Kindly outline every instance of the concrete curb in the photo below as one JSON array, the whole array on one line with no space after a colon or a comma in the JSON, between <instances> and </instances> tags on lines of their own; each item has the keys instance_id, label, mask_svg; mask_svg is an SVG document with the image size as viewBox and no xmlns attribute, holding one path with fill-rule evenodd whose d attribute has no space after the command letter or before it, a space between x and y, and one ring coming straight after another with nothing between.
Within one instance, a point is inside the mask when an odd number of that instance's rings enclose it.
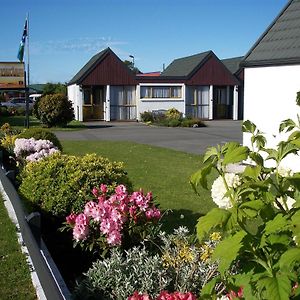
<instances>
[{"instance_id":1,"label":"concrete curb","mask_svg":"<svg viewBox=\"0 0 300 300\"><path fill-rule=\"evenodd\" d=\"M6 171L2 168L0 168L0 191L3 196L5 206L8 212L10 218L17 228L17 233L18 241L21 247L22 252L25 254L31 274L33 285L36 290L37 298L41 300L45 300L49 299L54 300L71 300L71 294L67 287L48 250L42 239L37 241L27 220L27 215L24 211L21 201L13 185L6 176Z\"/></svg>"}]
</instances>

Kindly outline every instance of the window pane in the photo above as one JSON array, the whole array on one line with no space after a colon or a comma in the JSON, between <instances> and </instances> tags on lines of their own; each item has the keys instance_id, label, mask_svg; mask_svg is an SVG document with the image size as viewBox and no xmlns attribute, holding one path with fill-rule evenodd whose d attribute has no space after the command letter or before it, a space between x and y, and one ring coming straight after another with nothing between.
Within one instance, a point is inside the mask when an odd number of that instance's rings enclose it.
<instances>
[{"instance_id":1,"label":"window pane","mask_svg":"<svg viewBox=\"0 0 300 300\"><path fill-rule=\"evenodd\" d=\"M84 104L88 105L91 104L91 93L90 89L84 89L84 93L83 91L84 97Z\"/></svg>"},{"instance_id":2,"label":"window pane","mask_svg":"<svg viewBox=\"0 0 300 300\"><path fill-rule=\"evenodd\" d=\"M141 98L150 98L151 96L151 87L143 87L145 86L141 87Z\"/></svg>"},{"instance_id":3,"label":"window pane","mask_svg":"<svg viewBox=\"0 0 300 300\"><path fill-rule=\"evenodd\" d=\"M172 87L172 97L175 98L179 98L183 97L181 95L181 87Z\"/></svg>"}]
</instances>

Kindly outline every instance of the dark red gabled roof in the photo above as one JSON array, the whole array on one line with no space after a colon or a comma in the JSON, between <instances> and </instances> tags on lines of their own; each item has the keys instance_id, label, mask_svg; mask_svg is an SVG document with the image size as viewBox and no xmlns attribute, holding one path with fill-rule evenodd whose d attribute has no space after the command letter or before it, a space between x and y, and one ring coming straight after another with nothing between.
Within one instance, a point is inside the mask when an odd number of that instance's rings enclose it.
<instances>
[{"instance_id":1,"label":"dark red gabled roof","mask_svg":"<svg viewBox=\"0 0 300 300\"><path fill-rule=\"evenodd\" d=\"M137 83L135 75L119 58L109 47L92 57L86 65L77 73L69 83L69 85L73 84L88 85L136 85Z\"/></svg>"}]
</instances>

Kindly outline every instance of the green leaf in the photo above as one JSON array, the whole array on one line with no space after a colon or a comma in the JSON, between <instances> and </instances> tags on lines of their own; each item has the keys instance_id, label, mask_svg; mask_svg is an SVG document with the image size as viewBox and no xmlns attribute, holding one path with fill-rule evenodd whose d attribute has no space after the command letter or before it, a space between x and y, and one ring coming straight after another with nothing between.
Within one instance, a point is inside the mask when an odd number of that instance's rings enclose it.
<instances>
[{"instance_id":1,"label":"green leaf","mask_svg":"<svg viewBox=\"0 0 300 300\"><path fill-rule=\"evenodd\" d=\"M253 144L256 143L256 145L258 148L259 149L263 149L261 148L265 147L266 143L266 138L262 135L258 134L254 136L252 136L251 140Z\"/></svg>"},{"instance_id":2,"label":"green leaf","mask_svg":"<svg viewBox=\"0 0 300 300\"><path fill-rule=\"evenodd\" d=\"M245 132L252 133L253 135L256 129L257 128L255 124L248 120L247 120L243 122L242 127L242 131Z\"/></svg>"},{"instance_id":3,"label":"green leaf","mask_svg":"<svg viewBox=\"0 0 300 300\"><path fill-rule=\"evenodd\" d=\"M245 236L246 236L246 232L244 231L240 231L235 234L225 239L218 244L213 253L212 258L214 260L219 260L219 266L218 268L221 275L224 275L225 271L227 271L238 256L239 252L243 245L242 246L242 241Z\"/></svg>"},{"instance_id":4,"label":"green leaf","mask_svg":"<svg viewBox=\"0 0 300 300\"><path fill-rule=\"evenodd\" d=\"M296 149L299 149L300 147L300 139L295 139L291 141L289 142L298 148Z\"/></svg>"},{"instance_id":5,"label":"green leaf","mask_svg":"<svg viewBox=\"0 0 300 300\"><path fill-rule=\"evenodd\" d=\"M299 192L300 190L300 174L298 173L296 174L295 174L291 177L287 177L286 180L288 180Z\"/></svg>"},{"instance_id":6,"label":"green leaf","mask_svg":"<svg viewBox=\"0 0 300 300\"><path fill-rule=\"evenodd\" d=\"M200 184L203 188L208 189L207 184L207 177L210 173L213 166L213 164L209 163L202 165L202 168L192 175L190 179L190 183L196 194L198 194L197 189L198 185Z\"/></svg>"},{"instance_id":7,"label":"green leaf","mask_svg":"<svg viewBox=\"0 0 300 300\"><path fill-rule=\"evenodd\" d=\"M292 216L291 220L292 230L293 233L296 237L298 240L300 237L300 210L299 210Z\"/></svg>"},{"instance_id":8,"label":"green leaf","mask_svg":"<svg viewBox=\"0 0 300 300\"><path fill-rule=\"evenodd\" d=\"M273 159L276 161L278 161L278 154L277 150L273 149L265 149L265 151L269 154L267 158L266 159L266 160Z\"/></svg>"},{"instance_id":9,"label":"green leaf","mask_svg":"<svg viewBox=\"0 0 300 300\"><path fill-rule=\"evenodd\" d=\"M214 294L215 292L215 285L222 280L219 278L221 277L217 276L204 285L204 286L201 290L201 296L204 297L210 296ZM212 298L207 298L210 299Z\"/></svg>"},{"instance_id":10,"label":"green leaf","mask_svg":"<svg viewBox=\"0 0 300 300\"><path fill-rule=\"evenodd\" d=\"M282 254L281 258L280 256L279 265L281 270L286 270L287 272L291 272L293 269L296 263L300 263L300 248L291 248Z\"/></svg>"},{"instance_id":11,"label":"green leaf","mask_svg":"<svg viewBox=\"0 0 300 300\"><path fill-rule=\"evenodd\" d=\"M289 225L285 216L281 214L277 214L275 218L274 219L267 222L265 228L264 233L267 235L283 230Z\"/></svg>"},{"instance_id":12,"label":"green leaf","mask_svg":"<svg viewBox=\"0 0 300 300\"><path fill-rule=\"evenodd\" d=\"M228 164L240 162L246 159L248 156L249 149L247 147L243 146L241 146L237 143L231 142L232 143L228 143L224 146L226 147L226 152L224 155L223 164L226 165Z\"/></svg>"},{"instance_id":13,"label":"green leaf","mask_svg":"<svg viewBox=\"0 0 300 300\"><path fill-rule=\"evenodd\" d=\"M219 227L223 227L228 221L231 215L231 212L223 209L217 208L213 208L212 210L208 212L205 216L201 217L198 219L197 228L197 236L200 241L214 228Z\"/></svg>"},{"instance_id":14,"label":"green leaf","mask_svg":"<svg viewBox=\"0 0 300 300\"><path fill-rule=\"evenodd\" d=\"M296 123L291 119L285 119L287 120L283 120L280 124L279 128L279 132L281 132L285 130L287 131L285 132L288 132L292 130L296 127L297 127Z\"/></svg>"},{"instance_id":15,"label":"green leaf","mask_svg":"<svg viewBox=\"0 0 300 300\"><path fill-rule=\"evenodd\" d=\"M218 151L216 147L209 147L205 153L204 155L203 162L206 162L207 160L212 158L218 156Z\"/></svg>"},{"instance_id":16,"label":"green leaf","mask_svg":"<svg viewBox=\"0 0 300 300\"><path fill-rule=\"evenodd\" d=\"M280 245L281 249L284 249L288 245L290 241L290 237L286 234L280 233L282 234L270 234L267 239L269 244L272 245Z\"/></svg>"},{"instance_id":17,"label":"green leaf","mask_svg":"<svg viewBox=\"0 0 300 300\"><path fill-rule=\"evenodd\" d=\"M280 161L288 155L294 153L292 154L296 154L298 150L298 147L289 142L280 142L278 146L278 161Z\"/></svg>"},{"instance_id":18,"label":"green leaf","mask_svg":"<svg viewBox=\"0 0 300 300\"><path fill-rule=\"evenodd\" d=\"M289 278L287 274L276 273L276 277L265 277L259 280L257 284L258 289L262 292L263 296L262 299L283 300L288 300L290 299L291 289L291 283Z\"/></svg>"},{"instance_id":19,"label":"green leaf","mask_svg":"<svg viewBox=\"0 0 300 300\"><path fill-rule=\"evenodd\" d=\"M263 166L264 164L264 160L262 156L258 153L254 152L250 152L249 155L250 158L258 165Z\"/></svg>"},{"instance_id":20,"label":"green leaf","mask_svg":"<svg viewBox=\"0 0 300 300\"><path fill-rule=\"evenodd\" d=\"M247 166L244 171L243 174L244 176L249 177L253 179L257 179L260 174L261 170L261 166L257 165L259 166Z\"/></svg>"},{"instance_id":21,"label":"green leaf","mask_svg":"<svg viewBox=\"0 0 300 300\"><path fill-rule=\"evenodd\" d=\"M257 216L259 211L263 208L265 204L260 200L256 200L252 201L249 201L244 203L239 206L239 208L243 210L244 213L248 216L252 218Z\"/></svg>"}]
</instances>

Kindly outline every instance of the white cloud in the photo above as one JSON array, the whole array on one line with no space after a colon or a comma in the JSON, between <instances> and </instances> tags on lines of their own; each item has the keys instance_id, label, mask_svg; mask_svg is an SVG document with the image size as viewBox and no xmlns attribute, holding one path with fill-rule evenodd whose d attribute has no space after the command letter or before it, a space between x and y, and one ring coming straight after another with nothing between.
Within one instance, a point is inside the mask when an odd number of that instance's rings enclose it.
<instances>
[{"instance_id":1,"label":"white cloud","mask_svg":"<svg viewBox=\"0 0 300 300\"><path fill-rule=\"evenodd\" d=\"M95 53L100 51L105 48L109 47L116 50L116 47L127 44L126 42L114 40L109 37L99 37L95 38L89 37L85 37L83 38L70 39L60 40L52 40L41 42L31 42L30 48L32 54L48 53L54 54L54 53L77 52L82 52L82 51L91 53ZM116 51L122 53L123 51L119 50L121 51Z\"/></svg>"}]
</instances>

